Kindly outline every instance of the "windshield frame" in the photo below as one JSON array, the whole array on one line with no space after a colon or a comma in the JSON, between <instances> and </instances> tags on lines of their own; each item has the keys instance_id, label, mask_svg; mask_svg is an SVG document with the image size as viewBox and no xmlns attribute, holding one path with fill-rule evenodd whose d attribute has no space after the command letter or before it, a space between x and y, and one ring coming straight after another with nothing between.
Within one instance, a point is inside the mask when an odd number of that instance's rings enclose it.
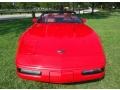
<instances>
[{"instance_id":1,"label":"windshield frame","mask_svg":"<svg viewBox=\"0 0 120 90\"><path fill-rule=\"evenodd\" d=\"M82 23L81 17L80 19L75 12L71 11L60 12L56 12L52 11L54 12L43 12L39 18L38 17L37 23ZM66 13L71 13L71 15L73 15L77 17L80 21L81 22L42 22L42 20L45 14L52 14L53 13L63 14Z\"/></svg>"}]
</instances>

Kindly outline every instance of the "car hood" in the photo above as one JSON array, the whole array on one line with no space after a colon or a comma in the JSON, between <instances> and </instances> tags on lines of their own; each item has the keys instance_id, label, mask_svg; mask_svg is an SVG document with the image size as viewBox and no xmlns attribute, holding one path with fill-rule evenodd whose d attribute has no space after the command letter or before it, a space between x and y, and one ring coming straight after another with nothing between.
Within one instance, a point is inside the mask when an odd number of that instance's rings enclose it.
<instances>
[{"instance_id":1,"label":"car hood","mask_svg":"<svg viewBox=\"0 0 120 90\"><path fill-rule=\"evenodd\" d=\"M30 28L28 29L28 33L31 33L29 34L41 37L47 37L45 36L58 38L69 37L82 37L87 35L93 32L93 30L89 27L87 25L80 23L82 24L78 23L46 23L48 24L45 23L41 24L35 24Z\"/></svg>"},{"instance_id":2,"label":"car hood","mask_svg":"<svg viewBox=\"0 0 120 90\"><path fill-rule=\"evenodd\" d=\"M95 32L90 28L86 25L82 24L77 24L77 23L75 24L37 24L32 26L21 38L19 43L19 47L17 55L17 63L22 64L20 65L35 66L47 67L58 68L77 68L82 66L99 65L104 64L104 54L100 43L99 38Z\"/></svg>"}]
</instances>

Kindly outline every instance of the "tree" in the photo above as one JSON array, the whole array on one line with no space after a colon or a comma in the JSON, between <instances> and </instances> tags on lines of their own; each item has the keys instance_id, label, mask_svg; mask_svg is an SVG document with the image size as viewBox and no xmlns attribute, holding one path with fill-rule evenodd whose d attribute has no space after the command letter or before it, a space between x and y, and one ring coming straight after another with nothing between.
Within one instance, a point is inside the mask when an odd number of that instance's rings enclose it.
<instances>
[{"instance_id":1,"label":"tree","mask_svg":"<svg viewBox=\"0 0 120 90\"><path fill-rule=\"evenodd\" d=\"M91 6L92 10L91 14L94 14L95 5L94 1L92 4L91 2Z\"/></svg>"}]
</instances>

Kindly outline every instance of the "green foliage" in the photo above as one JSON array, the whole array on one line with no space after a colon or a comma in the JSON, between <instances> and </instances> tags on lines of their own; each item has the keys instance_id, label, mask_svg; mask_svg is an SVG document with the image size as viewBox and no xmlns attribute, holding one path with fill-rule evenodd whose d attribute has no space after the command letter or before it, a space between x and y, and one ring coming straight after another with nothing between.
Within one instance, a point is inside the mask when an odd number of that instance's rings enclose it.
<instances>
[{"instance_id":1,"label":"green foliage","mask_svg":"<svg viewBox=\"0 0 120 90\"><path fill-rule=\"evenodd\" d=\"M91 7L92 3L90 2L74 2L74 5L73 2L14 2L16 3L10 2L0 2L0 9L10 9L14 8L19 9L25 9L40 8L46 8L59 9L59 8L62 4L64 7L68 7L72 8L75 7L73 8L78 8L78 4L80 7L81 8L86 8ZM116 8L120 8L120 2L114 3L116 2L95 2L94 5L95 3L95 7L105 9L111 10L113 6Z\"/></svg>"},{"instance_id":2,"label":"green foliage","mask_svg":"<svg viewBox=\"0 0 120 90\"><path fill-rule=\"evenodd\" d=\"M3 9L10 8L8 9L13 8L13 6L11 2L3 2L5 3L1 2L0 3L0 8Z\"/></svg>"}]
</instances>

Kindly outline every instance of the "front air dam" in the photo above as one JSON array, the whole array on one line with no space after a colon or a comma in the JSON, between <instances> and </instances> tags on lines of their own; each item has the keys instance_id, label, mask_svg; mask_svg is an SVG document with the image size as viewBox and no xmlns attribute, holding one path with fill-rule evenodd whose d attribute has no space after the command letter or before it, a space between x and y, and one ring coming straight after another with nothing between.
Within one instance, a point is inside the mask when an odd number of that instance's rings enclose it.
<instances>
[{"instance_id":1,"label":"front air dam","mask_svg":"<svg viewBox=\"0 0 120 90\"><path fill-rule=\"evenodd\" d=\"M17 71L18 76L24 79L31 80L40 81L44 82L57 83L68 83L81 82L86 81L99 79L103 78L105 73L104 72L104 71L99 73L87 75L83 75L81 72L83 71L79 69L74 69L76 70L42 70L41 69L42 73L41 75L31 75L18 72Z\"/></svg>"}]
</instances>

